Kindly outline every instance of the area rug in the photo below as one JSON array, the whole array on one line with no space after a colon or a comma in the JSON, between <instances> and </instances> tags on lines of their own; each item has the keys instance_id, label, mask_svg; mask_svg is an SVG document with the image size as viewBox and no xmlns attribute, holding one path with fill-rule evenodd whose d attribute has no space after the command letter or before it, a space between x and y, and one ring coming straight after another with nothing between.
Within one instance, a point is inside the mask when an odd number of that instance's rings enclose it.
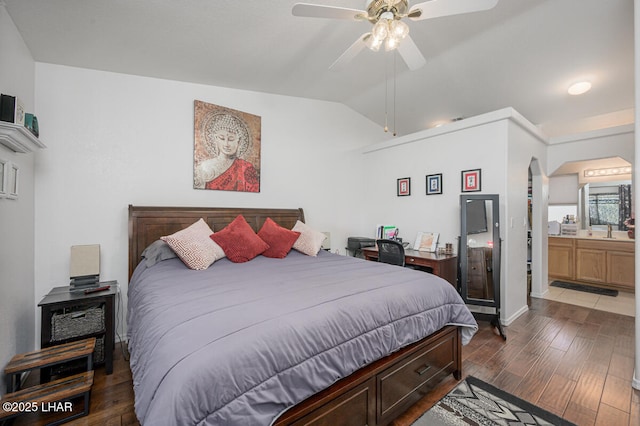
<instances>
[{"instance_id":1,"label":"area rug","mask_svg":"<svg viewBox=\"0 0 640 426\"><path fill-rule=\"evenodd\" d=\"M557 287L579 291L592 293L594 294L610 296L614 297L618 296L618 290L606 289L592 286L581 284L572 283L560 281L552 281L551 286Z\"/></svg>"},{"instance_id":2,"label":"area rug","mask_svg":"<svg viewBox=\"0 0 640 426\"><path fill-rule=\"evenodd\" d=\"M575 425L551 413L480 380L470 375L428 411L412 424L412 426L468 426L472 425L485 426L517 426L522 425L571 426Z\"/></svg>"}]
</instances>

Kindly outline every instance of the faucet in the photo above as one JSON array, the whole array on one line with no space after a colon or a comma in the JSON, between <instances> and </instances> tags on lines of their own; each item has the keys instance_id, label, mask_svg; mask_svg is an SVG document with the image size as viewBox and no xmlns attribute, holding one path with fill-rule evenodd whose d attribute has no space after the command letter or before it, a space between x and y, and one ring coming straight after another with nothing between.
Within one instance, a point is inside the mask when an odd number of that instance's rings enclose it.
<instances>
[{"instance_id":1,"label":"faucet","mask_svg":"<svg viewBox=\"0 0 640 426\"><path fill-rule=\"evenodd\" d=\"M613 225L609 224L607 226L607 238L612 238L612 226Z\"/></svg>"}]
</instances>

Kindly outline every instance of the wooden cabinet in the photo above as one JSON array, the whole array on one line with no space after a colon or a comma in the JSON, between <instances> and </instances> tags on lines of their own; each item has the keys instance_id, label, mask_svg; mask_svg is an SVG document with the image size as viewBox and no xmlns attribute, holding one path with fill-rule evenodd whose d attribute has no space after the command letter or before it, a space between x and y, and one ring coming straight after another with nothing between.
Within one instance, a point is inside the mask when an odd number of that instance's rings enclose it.
<instances>
[{"instance_id":1,"label":"wooden cabinet","mask_svg":"<svg viewBox=\"0 0 640 426\"><path fill-rule=\"evenodd\" d=\"M584 283L591 285L631 292L635 292L635 250L633 241L608 240L588 238L549 237L549 278L566 281Z\"/></svg>"},{"instance_id":2,"label":"wooden cabinet","mask_svg":"<svg viewBox=\"0 0 640 426\"><path fill-rule=\"evenodd\" d=\"M633 252L613 251L609 251L607 254L607 282L613 285L619 286L624 289L634 292L635 284L635 255Z\"/></svg>"},{"instance_id":3,"label":"wooden cabinet","mask_svg":"<svg viewBox=\"0 0 640 426\"><path fill-rule=\"evenodd\" d=\"M606 249L608 242L597 240L575 240L576 250L576 280L592 283L607 284L607 254Z\"/></svg>"},{"instance_id":4,"label":"wooden cabinet","mask_svg":"<svg viewBox=\"0 0 640 426\"><path fill-rule=\"evenodd\" d=\"M559 238L549 237L548 252L548 275L552 278L563 280L571 280L575 279L574 266L574 239L566 238Z\"/></svg>"},{"instance_id":5,"label":"wooden cabinet","mask_svg":"<svg viewBox=\"0 0 640 426\"><path fill-rule=\"evenodd\" d=\"M607 260L606 252L590 249L577 248L576 251L576 280L581 281L585 281L595 283L606 283L606 264Z\"/></svg>"}]
</instances>

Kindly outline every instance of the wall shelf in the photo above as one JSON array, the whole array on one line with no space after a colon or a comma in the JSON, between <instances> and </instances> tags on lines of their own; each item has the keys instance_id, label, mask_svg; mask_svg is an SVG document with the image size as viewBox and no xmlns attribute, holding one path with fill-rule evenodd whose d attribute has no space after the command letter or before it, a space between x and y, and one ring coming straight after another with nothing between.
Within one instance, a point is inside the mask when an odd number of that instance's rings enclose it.
<instances>
[{"instance_id":1,"label":"wall shelf","mask_svg":"<svg viewBox=\"0 0 640 426\"><path fill-rule=\"evenodd\" d=\"M32 152L38 149L46 148L46 145L32 134L28 129L21 125L0 121L0 144L15 152L22 153L27 153Z\"/></svg>"}]
</instances>

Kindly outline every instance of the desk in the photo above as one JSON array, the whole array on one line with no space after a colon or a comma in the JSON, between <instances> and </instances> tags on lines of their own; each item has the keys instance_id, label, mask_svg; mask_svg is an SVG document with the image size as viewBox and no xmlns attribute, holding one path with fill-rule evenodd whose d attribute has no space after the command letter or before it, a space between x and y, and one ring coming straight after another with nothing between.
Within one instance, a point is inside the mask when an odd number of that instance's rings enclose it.
<instances>
[{"instance_id":1,"label":"desk","mask_svg":"<svg viewBox=\"0 0 640 426\"><path fill-rule=\"evenodd\" d=\"M433 274L443 278L457 288L457 256L453 255L439 255L435 253L420 251L409 249L405 249L405 264L430 268L433 272ZM378 261L378 252L377 247L369 247L361 249L366 260Z\"/></svg>"}]
</instances>

